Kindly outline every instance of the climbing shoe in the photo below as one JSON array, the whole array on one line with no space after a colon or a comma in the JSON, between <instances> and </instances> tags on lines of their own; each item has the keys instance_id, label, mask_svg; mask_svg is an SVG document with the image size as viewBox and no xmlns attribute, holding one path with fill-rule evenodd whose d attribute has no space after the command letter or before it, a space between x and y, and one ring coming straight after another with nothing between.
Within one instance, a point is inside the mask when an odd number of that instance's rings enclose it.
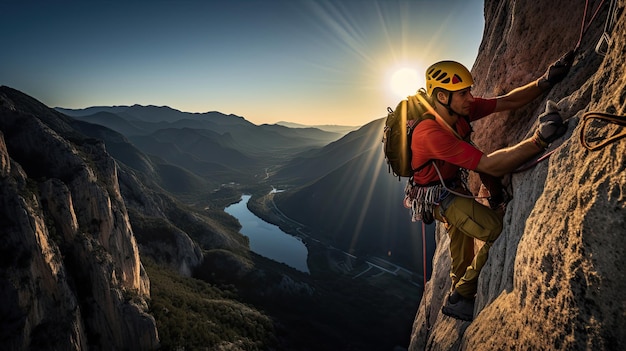
<instances>
[{"instance_id":1,"label":"climbing shoe","mask_svg":"<svg viewBox=\"0 0 626 351\"><path fill-rule=\"evenodd\" d=\"M469 299L462 296L455 291L450 294L445 305L442 308L442 312L446 315L458 319L466 321L473 321L474 302L473 298Z\"/></svg>"}]
</instances>

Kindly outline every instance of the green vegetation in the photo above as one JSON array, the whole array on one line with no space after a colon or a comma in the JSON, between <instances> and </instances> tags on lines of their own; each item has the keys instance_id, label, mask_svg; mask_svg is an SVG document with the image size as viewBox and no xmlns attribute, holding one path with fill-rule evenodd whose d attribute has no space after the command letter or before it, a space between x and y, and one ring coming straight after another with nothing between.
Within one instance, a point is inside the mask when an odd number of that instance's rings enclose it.
<instances>
[{"instance_id":1,"label":"green vegetation","mask_svg":"<svg viewBox=\"0 0 626 351\"><path fill-rule=\"evenodd\" d=\"M143 258L144 264L151 280L151 291L150 312L155 318L163 350L183 349L187 350L212 349L230 344L237 345L237 349L254 350L265 350L271 348L276 342L272 320L262 312L235 300L236 294L233 288L218 288L200 280L183 277L172 271L157 265L153 261Z\"/></svg>"}]
</instances>

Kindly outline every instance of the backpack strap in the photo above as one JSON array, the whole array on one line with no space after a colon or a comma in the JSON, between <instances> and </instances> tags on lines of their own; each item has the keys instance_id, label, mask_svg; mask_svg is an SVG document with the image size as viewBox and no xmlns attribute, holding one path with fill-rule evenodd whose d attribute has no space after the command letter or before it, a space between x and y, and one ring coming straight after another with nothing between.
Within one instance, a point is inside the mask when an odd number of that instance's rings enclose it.
<instances>
[{"instance_id":1,"label":"backpack strap","mask_svg":"<svg viewBox=\"0 0 626 351\"><path fill-rule=\"evenodd\" d=\"M427 109L428 113L429 113L434 116L437 121L442 124L454 135L458 138L458 139L463 140L463 139L454 128L453 128L437 113L431 105L421 94L417 94L417 97L420 101Z\"/></svg>"}]
</instances>

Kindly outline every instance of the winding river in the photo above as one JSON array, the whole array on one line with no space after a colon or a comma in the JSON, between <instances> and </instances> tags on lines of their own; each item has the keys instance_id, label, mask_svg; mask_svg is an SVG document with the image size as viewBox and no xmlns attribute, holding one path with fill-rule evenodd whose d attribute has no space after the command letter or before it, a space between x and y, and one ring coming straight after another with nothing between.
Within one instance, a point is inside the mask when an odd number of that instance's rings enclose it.
<instances>
[{"instance_id":1,"label":"winding river","mask_svg":"<svg viewBox=\"0 0 626 351\"><path fill-rule=\"evenodd\" d=\"M225 208L225 212L233 216L238 219L242 227L240 232L249 238L250 245L250 249L254 252L262 256L287 265L305 273L310 273L307 264L308 249L300 239L284 232L277 226L266 222L252 213L246 206L252 195L243 195L241 201Z\"/></svg>"}]
</instances>

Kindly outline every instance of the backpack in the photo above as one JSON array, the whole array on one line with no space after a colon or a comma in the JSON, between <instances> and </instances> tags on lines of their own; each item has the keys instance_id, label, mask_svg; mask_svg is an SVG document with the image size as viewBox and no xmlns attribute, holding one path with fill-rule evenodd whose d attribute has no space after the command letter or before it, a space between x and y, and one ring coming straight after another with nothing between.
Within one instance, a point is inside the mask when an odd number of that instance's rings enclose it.
<instances>
[{"instance_id":1,"label":"backpack","mask_svg":"<svg viewBox=\"0 0 626 351\"><path fill-rule=\"evenodd\" d=\"M422 104L416 95L419 94L427 100L426 92L421 88L416 94L408 97L400 101L395 110L387 108L388 113L385 123L382 140L384 156L388 166L389 172L400 179L402 177L410 177L414 174L414 170L411 165L412 153L411 149L412 133L416 126L424 119L435 119L432 115L426 113L428 108Z\"/></svg>"}]
</instances>

